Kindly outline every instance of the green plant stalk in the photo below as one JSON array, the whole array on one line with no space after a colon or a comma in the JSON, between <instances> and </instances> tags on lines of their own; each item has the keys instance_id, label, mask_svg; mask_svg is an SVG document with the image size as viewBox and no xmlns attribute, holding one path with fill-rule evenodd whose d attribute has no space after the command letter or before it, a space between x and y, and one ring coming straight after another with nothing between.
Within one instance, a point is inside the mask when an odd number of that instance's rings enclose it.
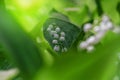
<instances>
[{"instance_id":1,"label":"green plant stalk","mask_svg":"<svg viewBox=\"0 0 120 80\"><path fill-rule=\"evenodd\" d=\"M99 17L100 16L104 13L103 12L100 1L99 0L95 0L95 1L97 5L97 9Z\"/></svg>"},{"instance_id":2,"label":"green plant stalk","mask_svg":"<svg viewBox=\"0 0 120 80\"><path fill-rule=\"evenodd\" d=\"M41 57L39 51L35 45L35 44L31 39L26 32L23 31L21 27L16 21L9 13L9 12L6 11L4 3L4 0L0 0L0 44L1 42L3 46L6 51L7 56L11 59L20 70L20 71L25 79L26 80L31 80L32 78L40 67L41 67L43 62L41 61L43 61L42 56Z\"/></svg>"}]
</instances>

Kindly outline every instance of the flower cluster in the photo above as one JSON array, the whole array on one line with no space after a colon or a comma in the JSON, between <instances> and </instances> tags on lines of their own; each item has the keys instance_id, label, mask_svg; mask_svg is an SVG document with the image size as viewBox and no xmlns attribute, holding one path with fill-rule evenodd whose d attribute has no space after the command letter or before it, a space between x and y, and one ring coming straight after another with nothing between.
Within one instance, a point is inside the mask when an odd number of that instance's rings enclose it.
<instances>
[{"instance_id":1,"label":"flower cluster","mask_svg":"<svg viewBox=\"0 0 120 80\"><path fill-rule=\"evenodd\" d=\"M63 41L64 43L66 39L65 38L66 35L64 31L60 30L62 29L54 23L52 24L50 24L47 29L47 30L52 37L53 38L52 43L54 45L53 49L55 50L53 51L60 52L66 52L67 50L68 49L64 46Z\"/></svg>"},{"instance_id":2,"label":"flower cluster","mask_svg":"<svg viewBox=\"0 0 120 80\"><path fill-rule=\"evenodd\" d=\"M95 26L94 26L90 23L88 23L83 26L84 32L86 32L86 33L92 30L94 33L95 31L95 34L89 37L84 41L81 42L79 46L79 48L84 49L85 49L89 52L93 51L94 49L94 45L95 45L100 42L101 39L105 36L106 32L110 30L116 33L120 33L120 28L118 27L114 27L114 26L110 20L109 17L104 15L102 18L102 19L99 25Z\"/></svg>"}]
</instances>

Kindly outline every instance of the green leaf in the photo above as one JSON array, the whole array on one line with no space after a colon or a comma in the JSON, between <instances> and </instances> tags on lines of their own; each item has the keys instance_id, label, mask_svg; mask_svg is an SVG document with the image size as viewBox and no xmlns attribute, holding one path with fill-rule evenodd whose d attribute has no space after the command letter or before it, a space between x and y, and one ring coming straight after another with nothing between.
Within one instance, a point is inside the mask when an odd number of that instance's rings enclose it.
<instances>
[{"instance_id":1,"label":"green leaf","mask_svg":"<svg viewBox=\"0 0 120 80\"><path fill-rule=\"evenodd\" d=\"M120 18L118 13L116 9L118 4L119 0L113 0L115 1L111 0L101 0L102 10L103 8L104 14L105 14L109 16L112 21L116 24L119 24Z\"/></svg>"},{"instance_id":2,"label":"green leaf","mask_svg":"<svg viewBox=\"0 0 120 80\"><path fill-rule=\"evenodd\" d=\"M117 6L117 10L120 15L120 2L118 2Z\"/></svg>"},{"instance_id":3,"label":"green leaf","mask_svg":"<svg viewBox=\"0 0 120 80\"><path fill-rule=\"evenodd\" d=\"M2 45L0 43L0 70L7 70L13 68L13 63L10 62L5 54L5 51Z\"/></svg>"},{"instance_id":4,"label":"green leaf","mask_svg":"<svg viewBox=\"0 0 120 80\"><path fill-rule=\"evenodd\" d=\"M53 4L51 5L53 5L55 9L62 11L64 11L65 7L66 8L72 7L79 6L79 1L75 0L54 0Z\"/></svg>"},{"instance_id":5,"label":"green leaf","mask_svg":"<svg viewBox=\"0 0 120 80\"><path fill-rule=\"evenodd\" d=\"M100 1L101 0L95 0L97 7L98 14L100 17L103 13L102 7Z\"/></svg>"},{"instance_id":6,"label":"green leaf","mask_svg":"<svg viewBox=\"0 0 120 80\"><path fill-rule=\"evenodd\" d=\"M40 80L44 78L46 80L112 80L117 68L116 62L117 60L117 53L116 53L120 46L118 43L120 42L120 38L118 37L114 39L110 39L112 40L110 42L100 46L96 48L96 49L93 53L89 54L85 53L86 52L82 53L80 52L77 54L73 54L69 55L69 54L61 56L59 59L55 60L55 61L54 65L50 68L46 68L42 71L44 72L39 72L39 73L36 79L34 80Z\"/></svg>"},{"instance_id":7,"label":"green leaf","mask_svg":"<svg viewBox=\"0 0 120 80\"><path fill-rule=\"evenodd\" d=\"M81 29L74 25L68 22L55 18L49 18L45 23L43 27L44 28L43 33L44 31L44 35L46 39L52 47L54 50L55 46L57 46L61 49L60 50L56 52L62 52L62 49L66 48L69 49L72 45L76 39L80 35ZM55 44L54 45L53 40L57 40L57 43ZM63 32L63 38L66 40L61 40L62 34ZM59 31L55 30L58 28L61 30ZM50 29L51 26L54 28L51 28L51 30L47 30ZM58 37L55 37L56 34ZM56 33L51 33L54 32Z\"/></svg>"},{"instance_id":8,"label":"green leaf","mask_svg":"<svg viewBox=\"0 0 120 80\"><path fill-rule=\"evenodd\" d=\"M77 7L80 9L77 11L72 11L68 12L70 11L66 12L66 16L67 14L68 16L69 17L71 22L75 24L80 26L84 23L91 20L92 16L90 11L89 10L89 9L86 5L82 7Z\"/></svg>"},{"instance_id":9,"label":"green leaf","mask_svg":"<svg viewBox=\"0 0 120 80\"><path fill-rule=\"evenodd\" d=\"M50 12L50 18L55 18L69 22L69 18L65 15L61 13L54 9Z\"/></svg>"},{"instance_id":10,"label":"green leaf","mask_svg":"<svg viewBox=\"0 0 120 80\"><path fill-rule=\"evenodd\" d=\"M0 5L0 42L1 42L3 46L6 51L6 55L10 56L9 57L15 64L20 70L20 71L25 78L29 80L33 77L39 68L42 67L42 60L43 62L42 57L40 54L41 53L37 48L35 44L28 34L26 33L16 21L13 17L8 11L6 11L4 4L4 0L0 0L1 1L2 1Z\"/></svg>"}]
</instances>

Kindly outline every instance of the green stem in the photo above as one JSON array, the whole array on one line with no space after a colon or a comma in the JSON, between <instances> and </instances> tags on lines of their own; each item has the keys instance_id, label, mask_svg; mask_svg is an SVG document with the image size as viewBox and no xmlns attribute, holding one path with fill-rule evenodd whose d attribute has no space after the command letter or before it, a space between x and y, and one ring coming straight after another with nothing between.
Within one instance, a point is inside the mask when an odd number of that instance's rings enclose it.
<instances>
[{"instance_id":1,"label":"green stem","mask_svg":"<svg viewBox=\"0 0 120 80\"><path fill-rule=\"evenodd\" d=\"M97 9L99 17L100 16L103 14L103 10L101 5L100 0L95 0L95 1L97 5Z\"/></svg>"}]
</instances>

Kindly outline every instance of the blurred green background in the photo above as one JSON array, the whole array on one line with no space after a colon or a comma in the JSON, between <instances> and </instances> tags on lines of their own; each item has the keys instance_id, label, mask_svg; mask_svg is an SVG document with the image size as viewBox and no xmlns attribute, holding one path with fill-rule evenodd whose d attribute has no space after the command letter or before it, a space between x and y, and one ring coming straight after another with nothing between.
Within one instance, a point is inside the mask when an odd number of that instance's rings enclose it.
<instances>
[{"instance_id":1,"label":"blurred green background","mask_svg":"<svg viewBox=\"0 0 120 80\"><path fill-rule=\"evenodd\" d=\"M111 21L116 25L120 25L120 0L51 0L0 0L0 70L8 70L16 68L19 70L19 73L11 77L7 80L120 80L120 38L119 34L115 34L112 32L108 32L105 37L101 40L101 44L97 46L96 47L95 51L91 53L88 53L84 51L76 51L72 50L67 53L59 55L52 50L50 46L44 38L42 29L44 22L48 19L50 14L49 14L52 9L55 9L69 18L71 22L72 23L80 27L87 22L91 21L91 19L94 23L96 20L100 20L102 15L105 14L110 17ZM6 77L5 73L4 76L0 76L0 80L4 79L1 77Z\"/></svg>"}]
</instances>

